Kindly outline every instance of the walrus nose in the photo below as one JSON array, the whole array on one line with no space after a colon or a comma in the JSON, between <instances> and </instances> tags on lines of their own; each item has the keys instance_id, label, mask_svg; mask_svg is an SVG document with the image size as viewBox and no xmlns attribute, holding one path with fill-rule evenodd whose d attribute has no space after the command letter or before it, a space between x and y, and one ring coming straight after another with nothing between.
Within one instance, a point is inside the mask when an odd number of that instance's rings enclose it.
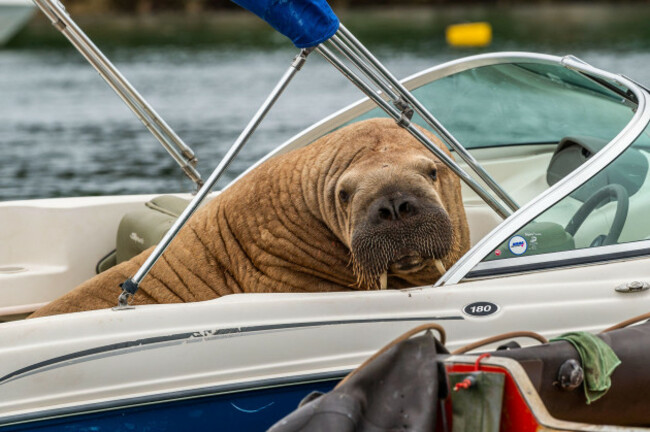
<instances>
[{"instance_id":1,"label":"walrus nose","mask_svg":"<svg viewBox=\"0 0 650 432\"><path fill-rule=\"evenodd\" d=\"M377 199L371 206L371 215L373 212L378 219L377 222L386 221L402 220L414 216L420 211L416 199L410 196L401 195L394 197L382 197Z\"/></svg>"}]
</instances>

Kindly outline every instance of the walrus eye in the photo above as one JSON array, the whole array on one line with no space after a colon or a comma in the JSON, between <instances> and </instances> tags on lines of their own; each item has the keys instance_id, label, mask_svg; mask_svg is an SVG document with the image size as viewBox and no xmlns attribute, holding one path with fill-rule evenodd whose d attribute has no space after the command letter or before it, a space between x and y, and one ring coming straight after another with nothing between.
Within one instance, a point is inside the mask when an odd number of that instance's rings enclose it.
<instances>
[{"instance_id":1,"label":"walrus eye","mask_svg":"<svg viewBox=\"0 0 650 432\"><path fill-rule=\"evenodd\" d=\"M437 179L437 169L432 169L429 174L429 176L432 180L436 181Z\"/></svg>"},{"instance_id":2,"label":"walrus eye","mask_svg":"<svg viewBox=\"0 0 650 432\"><path fill-rule=\"evenodd\" d=\"M347 203L349 199L349 194L344 190L340 190L339 193L339 198L342 203Z\"/></svg>"}]
</instances>

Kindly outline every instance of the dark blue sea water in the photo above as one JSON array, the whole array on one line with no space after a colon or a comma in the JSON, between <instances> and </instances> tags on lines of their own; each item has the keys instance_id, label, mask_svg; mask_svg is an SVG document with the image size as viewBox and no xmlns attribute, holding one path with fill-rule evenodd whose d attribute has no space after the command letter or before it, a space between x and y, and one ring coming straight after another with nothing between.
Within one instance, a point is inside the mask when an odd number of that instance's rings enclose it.
<instances>
[{"instance_id":1,"label":"dark blue sea water","mask_svg":"<svg viewBox=\"0 0 650 432\"><path fill-rule=\"evenodd\" d=\"M173 160L98 75L75 53L55 51L11 50L0 53L0 199L7 200L28 198L106 194L126 194L186 190L191 186ZM123 49L110 54L114 63L187 144L193 148L199 159L198 169L205 178L213 169L289 65L296 51L291 49L270 52L256 51L187 50L182 48L149 49ZM360 98L360 93L322 59L313 56L296 78L250 142L237 157L223 181L230 179L275 146L324 116ZM402 77L432 64L438 59L395 55L386 62Z\"/></svg>"},{"instance_id":2,"label":"dark blue sea water","mask_svg":"<svg viewBox=\"0 0 650 432\"><path fill-rule=\"evenodd\" d=\"M69 196L152 193L190 190L193 186L159 144L79 54L69 49L28 47L0 50L0 200ZM199 157L199 172L206 178L286 69L297 51L287 44L264 48L202 45L198 48L185 44L181 46L158 46L112 47L106 52L112 61ZM241 152L219 184L224 184L273 148L312 123L360 98L361 94L317 54L312 56L252 140ZM511 39L491 47L496 50L534 50L557 54L574 54L599 67L624 74L650 84L650 52L645 43L635 43L611 46L604 44L556 45L528 40L521 43ZM399 45L379 44L375 53L397 77L405 77L434 64L482 51L457 51L434 44L416 44L418 49L411 49L401 39ZM391 35L388 28L385 37L390 41Z\"/></svg>"}]
</instances>

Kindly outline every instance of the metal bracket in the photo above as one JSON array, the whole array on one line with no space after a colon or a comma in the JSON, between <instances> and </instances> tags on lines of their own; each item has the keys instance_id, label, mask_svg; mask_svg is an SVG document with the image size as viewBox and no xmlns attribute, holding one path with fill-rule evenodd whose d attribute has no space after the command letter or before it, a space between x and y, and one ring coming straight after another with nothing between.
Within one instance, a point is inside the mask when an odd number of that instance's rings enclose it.
<instances>
[{"instance_id":1,"label":"metal bracket","mask_svg":"<svg viewBox=\"0 0 650 432\"><path fill-rule=\"evenodd\" d=\"M401 114L399 120L396 121L398 125L404 128L408 127L413 116L414 112L413 108L400 96L397 100L393 101L393 105L399 110Z\"/></svg>"},{"instance_id":2,"label":"metal bracket","mask_svg":"<svg viewBox=\"0 0 650 432\"><path fill-rule=\"evenodd\" d=\"M393 102L394 106L405 116L410 120L411 120L414 114L414 110L413 109L408 102L404 100L402 96L401 95L398 99Z\"/></svg>"},{"instance_id":3,"label":"metal bracket","mask_svg":"<svg viewBox=\"0 0 650 432\"><path fill-rule=\"evenodd\" d=\"M650 289L650 284L644 281L632 281L620 285L615 287L615 291L623 293L637 292L644 291Z\"/></svg>"},{"instance_id":4,"label":"metal bracket","mask_svg":"<svg viewBox=\"0 0 650 432\"><path fill-rule=\"evenodd\" d=\"M136 307L129 305L129 301L134 295L139 288L137 283L133 281L134 280L130 278L120 285L123 291L118 298L118 305L112 309L117 311L121 310L132 309Z\"/></svg>"},{"instance_id":5,"label":"metal bracket","mask_svg":"<svg viewBox=\"0 0 650 432\"><path fill-rule=\"evenodd\" d=\"M298 71L300 71L304 64L306 63L307 57L314 49L313 47L311 48L304 48L297 54L292 63L291 66L292 67Z\"/></svg>"},{"instance_id":6,"label":"metal bracket","mask_svg":"<svg viewBox=\"0 0 650 432\"><path fill-rule=\"evenodd\" d=\"M131 294L125 291L123 291L118 298L118 305L112 308L112 310L117 311L126 310L130 310L135 309L135 306L129 305L129 300L132 296Z\"/></svg>"}]
</instances>

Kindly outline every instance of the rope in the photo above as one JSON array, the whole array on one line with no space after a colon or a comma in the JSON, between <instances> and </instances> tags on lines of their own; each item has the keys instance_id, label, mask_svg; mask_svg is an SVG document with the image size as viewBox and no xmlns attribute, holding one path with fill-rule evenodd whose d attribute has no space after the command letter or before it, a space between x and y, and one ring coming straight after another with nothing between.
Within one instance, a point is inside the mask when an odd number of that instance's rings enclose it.
<instances>
[{"instance_id":1,"label":"rope","mask_svg":"<svg viewBox=\"0 0 650 432\"><path fill-rule=\"evenodd\" d=\"M465 346L458 349L452 352L451 354L456 355L463 354L476 348L496 342L517 337L528 337L537 340L542 343L548 343L548 340L542 336L536 333L527 331L519 331L515 332L511 332L487 338Z\"/></svg>"},{"instance_id":2,"label":"rope","mask_svg":"<svg viewBox=\"0 0 650 432\"><path fill-rule=\"evenodd\" d=\"M650 312L649 312L627 320L621 322L602 331L601 333L605 333L610 331L619 329L624 328L636 323L645 319L650 319Z\"/></svg>"}]
</instances>

